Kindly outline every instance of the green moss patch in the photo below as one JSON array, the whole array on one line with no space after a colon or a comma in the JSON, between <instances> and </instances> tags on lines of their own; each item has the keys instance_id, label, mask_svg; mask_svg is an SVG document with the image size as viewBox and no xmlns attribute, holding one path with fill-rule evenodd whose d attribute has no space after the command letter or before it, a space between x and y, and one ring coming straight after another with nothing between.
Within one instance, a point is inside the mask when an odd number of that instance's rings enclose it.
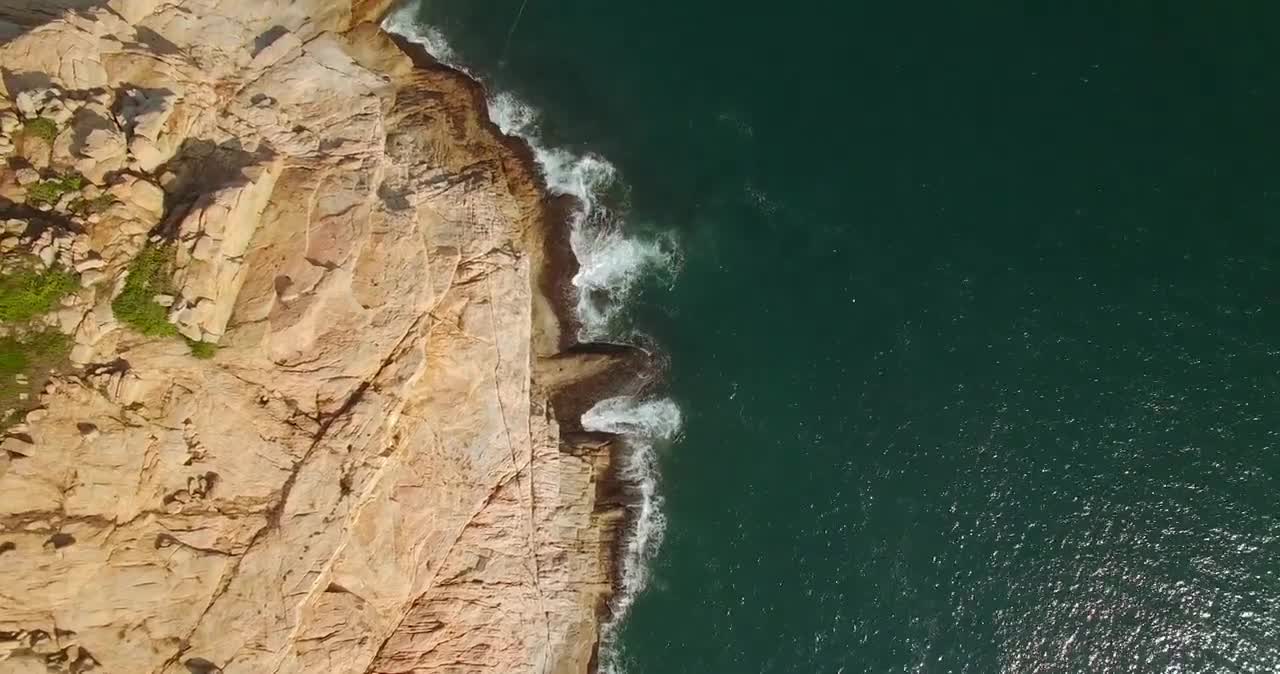
<instances>
[{"instance_id":1,"label":"green moss patch","mask_svg":"<svg viewBox=\"0 0 1280 674\"><path fill-rule=\"evenodd\" d=\"M169 294L173 292L171 277L174 251L168 246L147 246L130 264L123 290L112 303L113 313L118 319L143 335L154 336L174 336L178 334L176 327L167 321L168 309L155 302L152 297L159 294Z\"/></svg>"},{"instance_id":2,"label":"green moss patch","mask_svg":"<svg viewBox=\"0 0 1280 674\"><path fill-rule=\"evenodd\" d=\"M69 207L72 212L82 216L104 212L118 201L113 195L107 194L103 194L92 199L77 198L70 203Z\"/></svg>"},{"instance_id":3,"label":"green moss patch","mask_svg":"<svg viewBox=\"0 0 1280 674\"><path fill-rule=\"evenodd\" d=\"M6 428L19 420L22 413L34 405L37 393L47 381L49 371L64 365L71 345L70 337L52 329L45 329L24 334L0 337L0 428ZM26 379L19 380L20 375Z\"/></svg>"},{"instance_id":4,"label":"green moss patch","mask_svg":"<svg viewBox=\"0 0 1280 674\"><path fill-rule=\"evenodd\" d=\"M212 359L219 348L216 344L208 342L186 339L192 355L197 358L204 359Z\"/></svg>"},{"instance_id":5,"label":"green moss patch","mask_svg":"<svg viewBox=\"0 0 1280 674\"><path fill-rule=\"evenodd\" d=\"M38 117L25 122L23 128L25 134L29 136L40 138L51 144L58 134L58 129L57 125L54 121L44 117Z\"/></svg>"},{"instance_id":6,"label":"green moss patch","mask_svg":"<svg viewBox=\"0 0 1280 674\"><path fill-rule=\"evenodd\" d=\"M0 276L0 321L7 323L24 322L53 310L63 297L77 289L78 282L74 274L66 270L57 267L41 271L34 268L25 268Z\"/></svg>"},{"instance_id":7,"label":"green moss patch","mask_svg":"<svg viewBox=\"0 0 1280 674\"><path fill-rule=\"evenodd\" d=\"M61 199L64 194L81 189L85 184L85 179L79 174L71 173L39 181L27 187L26 196L27 204L36 205L43 203L54 205Z\"/></svg>"},{"instance_id":8,"label":"green moss patch","mask_svg":"<svg viewBox=\"0 0 1280 674\"><path fill-rule=\"evenodd\" d=\"M167 320L169 309L155 302L153 298L161 294L176 294L171 281L174 253L171 246L148 246L130 263L124 287L112 304L113 312L116 318L143 335L161 337L180 336L177 328ZM216 344L199 341L183 337L195 357L205 359L213 358L219 348Z\"/></svg>"}]
</instances>

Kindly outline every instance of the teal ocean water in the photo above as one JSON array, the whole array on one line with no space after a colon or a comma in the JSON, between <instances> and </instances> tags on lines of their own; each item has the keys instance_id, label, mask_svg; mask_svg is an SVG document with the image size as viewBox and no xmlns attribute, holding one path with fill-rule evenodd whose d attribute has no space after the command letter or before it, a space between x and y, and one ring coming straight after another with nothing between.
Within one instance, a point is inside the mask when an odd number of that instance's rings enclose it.
<instances>
[{"instance_id":1,"label":"teal ocean water","mask_svg":"<svg viewBox=\"0 0 1280 674\"><path fill-rule=\"evenodd\" d=\"M591 423L636 433L633 475L650 494L641 538L633 541L628 597L611 629L604 668L629 674L724 673L1199 673L1280 671L1280 141L1280 5L1264 2L830 2L508 0L424 0L396 18L488 84L501 125L538 143L553 190L588 195L575 232L585 271L576 281L589 337L624 338L638 330L662 343L672 361L668 400L612 401Z\"/></svg>"}]
</instances>

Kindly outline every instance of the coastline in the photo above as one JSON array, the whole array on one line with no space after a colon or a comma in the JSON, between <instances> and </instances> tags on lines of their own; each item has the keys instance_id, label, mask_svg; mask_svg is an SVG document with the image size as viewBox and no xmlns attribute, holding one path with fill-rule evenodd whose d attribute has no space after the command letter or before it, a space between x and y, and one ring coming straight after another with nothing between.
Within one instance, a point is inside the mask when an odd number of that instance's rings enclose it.
<instances>
[{"instance_id":1,"label":"coastline","mask_svg":"<svg viewBox=\"0 0 1280 674\"><path fill-rule=\"evenodd\" d=\"M572 280L581 266L570 244L571 222L581 205L573 194L552 194L530 143L520 136L504 133L490 115L486 85L465 71L434 58L421 43L379 27L418 68L446 74L460 82L469 94L475 116L482 121L509 154L504 162L513 183L534 189L539 226L529 231L529 251L537 256L532 265L536 275L533 314L534 387L545 391L560 431L560 450L573 456L593 457L603 477L597 482L593 515L607 554L605 566L611 592L601 596L597 608L597 635L587 672L599 673L603 631L614 617L614 599L625 591L623 573L629 538L634 536L640 517L638 509L644 499L637 484L624 476L625 434L583 429L582 415L598 402L616 396L643 396L663 385L668 361L658 349L604 341L580 341L577 337L583 324L576 313ZM380 25L396 7L388 6L371 22Z\"/></svg>"},{"instance_id":2,"label":"coastline","mask_svg":"<svg viewBox=\"0 0 1280 674\"><path fill-rule=\"evenodd\" d=\"M356 2L347 14L317 0L323 24L295 12L282 28L269 10L251 20L210 2L191 14L209 24L184 24L180 8L120 17L103 10L49 21L9 48L43 56L32 44L106 66L99 70L67 69L42 96L77 102L87 113L64 121L45 174L99 167L69 140L93 123L109 128L113 163L90 179L120 198L103 217L77 222L101 259L61 323L76 331L72 367L58 373L6 444L19 460L0 464L0 525L8 567L1 579L28 598L0 613L0 660L45 658L36 643L49 636L109 671L318 671L355 674L437 667L464 661L479 671L596 672L617 599L627 591L628 549L647 501L627 472L635 461L621 434L583 429L583 414L610 397L644 395L661 381L662 355L639 346L580 341L572 294L577 266L570 221L580 204L549 189L532 146L494 123L482 83L380 26L392 2ZM211 356L194 357L182 342L131 331L113 318L113 294L144 250L177 251L178 286L158 321L199 327ZM83 39L86 34L131 37L149 29L165 41L167 71L152 73L151 44ZM0 173L0 196L26 199L15 169ZM40 146L26 141L14 166L33 160ZM126 552L133 560L124 571L101 561ZM140 602L130 590L140 577L152 591ZM25 96L31 91L4 89L1 102ZM30 71L54 70L33 58Z\"/></svg>"}]
</instances>

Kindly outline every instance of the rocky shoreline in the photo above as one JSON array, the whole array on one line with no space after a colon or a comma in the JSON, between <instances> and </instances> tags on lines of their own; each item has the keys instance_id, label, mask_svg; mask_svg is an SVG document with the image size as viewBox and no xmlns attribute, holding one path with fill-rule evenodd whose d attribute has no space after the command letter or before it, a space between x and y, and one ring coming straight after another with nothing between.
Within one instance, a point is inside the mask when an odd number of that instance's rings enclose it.
<instances>
[{"instance_id":1,"label":"rocky shoreline","mask_svg":"<svg viewBox=\"0 0 1280 674\"><path fill-rule=\"evenodd\" d=\"M6 269L67 270L76 280L51 312L6 324L6 334L53 329L72 336L67 364L41 379L4 436L0 473L0 582L16 600L0 608L0 666L12 671L245 672L594 672L626 528L627 490L617 477L617 437L581 431L580 414L602 397L641 392L658 380L662 365L642 348L577 342L568 283L576 268L565 230L565 202L548 196L528 147L489 122L482 86L376 26L389 2L265 2L230 16L226 3L114 0L67 13L0 1L3 104L20 112L7 125L0 212L7 220ZM55 202L33 200L33 186L59 180ZM145 279L140 262L154 258L165 264Z\"/></svg>"},{"instance_id":2,"label":"rocky shoreline","mask_svg":"<svg viewBox=\"0 0 1280 674\"><path fill-rule=\"evenodd\" d=\"M621 573L627 539L636 527L635 508L642 498L620 474L620 435L582 429L582 415L596 402L614 396L643 396L654 391L664 380L667 363L662 353L631 344L580 341L577 337L582 326L575 312L575 291L571 281L580 267L570 243L571 222L580 206L573 196L550 193L530 145L523 139L505 134L488 118L488 93L483 83L451 65L439 62L421 45L394 33L387 34L419 69L438 71L458 79L470 94L476 116L486 122L521 168L520 173L536 186L541 226L532 231L541 241L532 240L530 248L543 256L535 262L538 292L535 296L535 382L543 386L561 433L561 450L579 456L602 454L609 456L596 487L595 504L602 523L601 537L607 541L609 592L600 597L596 613L602 626L612 618L611 598L623 590ZM596 641L587 672L598 672L600 643ZM392 8L388 6L377 19L380 24Z\"/></svg>"}]
</instances>

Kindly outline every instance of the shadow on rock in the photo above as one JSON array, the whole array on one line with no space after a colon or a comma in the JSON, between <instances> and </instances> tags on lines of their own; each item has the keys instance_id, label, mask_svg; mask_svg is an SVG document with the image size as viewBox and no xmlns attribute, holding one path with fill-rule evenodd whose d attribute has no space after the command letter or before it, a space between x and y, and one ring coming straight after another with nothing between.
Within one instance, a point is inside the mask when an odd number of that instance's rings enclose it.
<instances>
[{"instance_id":1,"label":"shadow on rock","mask_svg":"<svg viewBox=\"0 0 1280 674\"><path fill-rule=\"evenodd\" d=\"M91 8L105 6L107 0L4 0L0 5L0 44L5 43L60 17L67 11L83 12ZM6 78L5 85L10 85Z\"/></svg>"},{"instance_id":2,"label":"shadow on rock","mask_svg":"<svg viewBox=\"0 0 1280 674\"><path fill-rule=\"evenodd\" d=\"M161 175L173 174L164 180L164 187L169 201L173 206L163 227L166 230L177 225L202 194L211 194L225 188L248 183L250 179L245 170L268 162L274 158L275 152L264 144L252 150L245 148L238 138L218 143L205 139L187 139L171 160L156 172Z\"/></svg>"}]
</instances>

